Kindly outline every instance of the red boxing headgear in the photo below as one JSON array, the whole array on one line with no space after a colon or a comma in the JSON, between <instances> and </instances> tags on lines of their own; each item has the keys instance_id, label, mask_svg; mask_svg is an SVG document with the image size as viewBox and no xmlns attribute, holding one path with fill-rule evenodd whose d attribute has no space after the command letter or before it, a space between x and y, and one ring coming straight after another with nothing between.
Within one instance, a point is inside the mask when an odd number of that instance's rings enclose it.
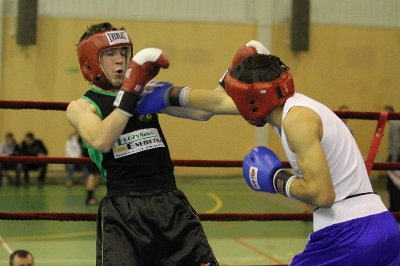
<instances>
[{"instance_id":1,"label":"red boxing headgear","mask_svg":"<svg viewBox=\"0 0 400 266\"><path fill-rule=\"evenodd\" d=\"M241 81L232 76L230 72L225 76L225 88L228 95L232 98L240 113L250 124L260 127L264 126L266 122L264 120L273 109L285 103L286 100L294 94L294 83L289 68L285 67L279 67L279 69L274 66L270 66L279 73L281 73L278 79L270 82L255 82L251 84L248 84ZM283 63L277 58L279 63Z\"/></svg>"},{"instance_id":2,"label":"red boxing headgear","mask_svg":"<svg viewBox=\"0 0 400 266\"><path fill-rule=\"evenodd\" d=\"M114 30L110 31L107 31L89 36L80 42L77 47L77 52L81 71L85 79L97 86L107 90L110 89L118 89L122 85L116 86L110 82L103 70L100 63L100 58L101 52L107 49L118 47L128 47L126 55L126 66L128 66L133 56L133 46L129 36L124 30Z\"/></svg>"}]
</instances>

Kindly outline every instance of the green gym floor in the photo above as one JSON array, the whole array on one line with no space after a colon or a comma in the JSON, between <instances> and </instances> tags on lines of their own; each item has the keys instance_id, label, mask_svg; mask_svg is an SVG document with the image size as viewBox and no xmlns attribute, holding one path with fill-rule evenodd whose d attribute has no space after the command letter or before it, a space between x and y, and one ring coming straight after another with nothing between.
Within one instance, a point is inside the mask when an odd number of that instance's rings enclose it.
<instances>
[{"instance_id":1,"label":"green gym floor","mask_svg":"<svg viewBox=\"0 0 400 266\"><path fill-rule=\"evenodd\" d=\"M221 265L269 265L288 264L294 255L302 251L306 243L308 235L312 232L312 223L300 221L276 221L260 222L256 221L236 222L217 222L203 221L204 228L216 256ZM9 252L19 249L29 250L34 255L36 265L41 266L72 265L76 266L95 265L95 222L26 221L18 221L0 220L0 265L8 265ZM198 213L303 213L303 204L297 201L288 199L280 195L254 192L247 186L242 178L178 178L178 187L183 190ZM97 211L97 206L86 206L84 202L86 194L85 188L82 184L68 187L60 184L49 184L40 189L34 185L18 188L5 184L0 189L0 212L74 212L93 213ZM387 193L383 186L374 189L382 196L383 201L387 204ZM104 185L100 185L96 191L96 196L100 199L106 192Z\"/></svg>"}]
</instances>

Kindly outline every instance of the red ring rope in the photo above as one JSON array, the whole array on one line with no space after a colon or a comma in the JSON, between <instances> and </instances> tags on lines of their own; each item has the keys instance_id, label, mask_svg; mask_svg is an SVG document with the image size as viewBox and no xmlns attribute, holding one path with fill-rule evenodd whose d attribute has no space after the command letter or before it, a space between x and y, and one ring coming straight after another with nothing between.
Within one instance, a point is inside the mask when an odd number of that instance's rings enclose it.
<instances>
[{"instance_id":1,"label":"red ring rope","mask_svg":"<svg viewBox=\"0 0 400 266\"><path fill-rule=\"evenodd\" d=\"M312 221L312 213L270 213L260 214L238 213L198 213L200 220L205 221ZM27 213L5 212L0 212L0 220L46 220L69 221L95 221L97 217L97 213ZM400 212L392 212L397 221L400 221Z\"/></svg>"},{"instance_id":2,"label":"red ring rope","mask_svg":"<svg viewBox=\"0 0 400 266\"><path fill-rule=\"evenodd\" d=\"M44 102L24 101L10 101L0 100L0 108L7 109L29 109L50 110L57 110L64 111L66 110L69 103L67 102Z\"/></svg>"},{"instance_id":3,"label":"red ring rope","mask_svg":"<svg viewBox=\"0 0 400 266\"><path fill-rule=\"evenodd\" d=\"M18 101L0 100L0 108L7 109L30 109L49 110L53 110L66 111L69 102L52 102L30 101ZM378 120L380 116L380 112L369 112L347 111L333 111L340 118L345 118L367 120ZM400 113L389 113L388 120L400 120Z\"/></svg>"},{"instance_id":4,"label":"red ring rope","mask_svg":"<svg viewBox=\"0 0 400 266\"><path fill-rule=\"evenodd\" d=\"M89 164L91 159L87 158L80 158L58 157L48 157L26 156L0 156L0 163L14 163L37 164L41 164L45 163L54 164ZM174 166L193 167L225 167L229 168L238 167L242 167L242 160L194 160L172 159ZM400 170L400 162L380 162L378 163L373 163L372 170ZM286 161L282 161L283 167L286 168L290 168L290 164Z\"/></svg>"}]
</instances>

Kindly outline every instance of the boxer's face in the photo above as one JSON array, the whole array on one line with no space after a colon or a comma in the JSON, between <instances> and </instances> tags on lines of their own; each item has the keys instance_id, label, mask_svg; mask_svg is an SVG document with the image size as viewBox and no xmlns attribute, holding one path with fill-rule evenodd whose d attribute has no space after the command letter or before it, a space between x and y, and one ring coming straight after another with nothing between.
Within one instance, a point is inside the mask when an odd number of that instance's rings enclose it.
<instances>
[{"instance_id":1,"label":"boxer's face","mask_svg":"<svg viewBox=\"0 0 400 266\"><path fill-rule=\"evenodd\" d=\"M126 59L127 47L119 47L107 49L101 52L100 57L100 63L103 70L107 77L114 86L118 86L122 85L125 73L126 67Z\"/></svg>"}]
</instances>

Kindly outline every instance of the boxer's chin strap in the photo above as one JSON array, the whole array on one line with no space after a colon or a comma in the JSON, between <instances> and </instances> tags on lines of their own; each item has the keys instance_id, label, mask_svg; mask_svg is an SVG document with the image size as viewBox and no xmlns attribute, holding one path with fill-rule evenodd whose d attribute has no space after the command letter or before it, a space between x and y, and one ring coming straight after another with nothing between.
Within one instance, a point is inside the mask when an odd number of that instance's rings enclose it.
<instances>
[{"instance_id":1,"label":"boxer's chin strap","mask_svg":"<svg viewBox=\"0 0 400 266\"><path fill-rule=\"evenodd\" d=\"M274 175L273 180L273 185L276 191L281 194L288 197L289 198L294 199L294 198L290 193L290 186L293 180L297 179L298 177L287 171L283 169L279 169Z\"/></svg>"}]
</instances>

